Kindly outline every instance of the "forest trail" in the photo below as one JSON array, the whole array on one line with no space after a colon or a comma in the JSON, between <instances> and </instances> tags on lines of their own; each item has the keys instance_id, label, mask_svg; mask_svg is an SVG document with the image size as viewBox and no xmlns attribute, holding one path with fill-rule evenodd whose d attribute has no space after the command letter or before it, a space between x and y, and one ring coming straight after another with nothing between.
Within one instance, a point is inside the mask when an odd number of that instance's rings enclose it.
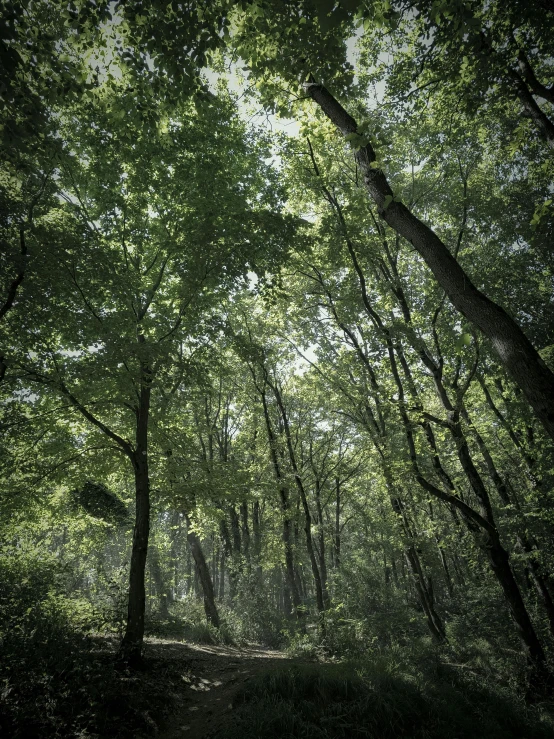
<instances>
[{"instance_id":1,"label":"forest trail","mask_svg":"<svg viewBox=\"0 0 554 739\"><path fill-rule=\"evenodd\" d=\"M158 736L159 739L205 739L215 730L225 725L230 717L234 698L247 680L257 673L269 670L272 666L298 663L281 652L261 647L237 647L195 644L157 639L147 639L144 652L146 659L161 659L165 662L183 663L182 684L182 694L172 696L178 707L167 719Z\"/></svg>"}]
</instances>

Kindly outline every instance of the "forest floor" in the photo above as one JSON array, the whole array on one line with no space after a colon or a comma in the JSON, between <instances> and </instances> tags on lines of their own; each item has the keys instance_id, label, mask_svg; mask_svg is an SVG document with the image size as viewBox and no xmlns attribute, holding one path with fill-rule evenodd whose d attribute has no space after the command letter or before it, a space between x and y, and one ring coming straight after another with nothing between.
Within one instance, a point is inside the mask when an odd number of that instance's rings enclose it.
<instances>
[{"instance_id":1,"label":"forest floor","mask_svg":"<svg viewBox=\"0 0 554 739\"><path fill-rule=\"evenodd\" d=\"M494 672L479 674L463 666L442 662L434 651L427 653L421 650L402 662L399 651L368 656L355 662L315 661L307 656L293 658L265 647L237 647L186 642L175 639L150 637L145 641L143 668L131 670L115 662L119 639L100 634L79 638L40 641L31 651L13 653L4 679L0 678L0 735L21 739L152 739L277 739L281 737L348 739L354 737L373 739L554 739L554 700L527 707L511 687L497 685Z\"/></svg>"},{"instance_id":2,"label":"forest floor","mask_svg":"<svg viewBox=\"0 0 554 739\"><path fill-rule=\"evenodd\" d=\"M144 654L146 660L162 660L166 663L182 664L182 694L172 696L176 709L166 720L158 735L159 739L202 739L216 731L220 731L231 718L234 699L248 680L257 674L279 667L299 663L281 652L260 647L235 647L186 643L150 638L146 643Z\"/></svg>"}]
</instances>

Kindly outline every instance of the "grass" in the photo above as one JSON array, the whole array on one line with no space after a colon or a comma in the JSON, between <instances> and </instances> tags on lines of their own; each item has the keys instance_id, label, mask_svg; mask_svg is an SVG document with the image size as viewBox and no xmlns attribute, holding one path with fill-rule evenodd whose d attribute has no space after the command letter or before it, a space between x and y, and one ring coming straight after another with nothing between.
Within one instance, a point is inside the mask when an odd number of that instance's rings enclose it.
<instances>
[{"instance_id":1,"label":"grass","mask_svg":"<svg viewBox=\"0 0 554 739\"><path fill-rule=\"evenodd\" d=\"M512 695L487 686L478 680L469 679L454 669L443 666L427 676L400 674L382 664L351 664L294 666L258 676L247 683L235 701L233 717L226 728L213 735L213 739L264 739L301 737L305 739L494 739L551 739L554 735L554 724L545 707L529 709Z\"/></svg>"}]
</instances>

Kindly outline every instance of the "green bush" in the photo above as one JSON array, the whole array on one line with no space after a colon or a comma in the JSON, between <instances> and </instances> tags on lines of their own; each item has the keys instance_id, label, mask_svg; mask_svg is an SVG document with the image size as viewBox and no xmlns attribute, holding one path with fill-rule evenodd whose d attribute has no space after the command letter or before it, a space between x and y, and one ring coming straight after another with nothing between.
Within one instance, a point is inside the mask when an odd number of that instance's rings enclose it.
<instances>
[{"instance_id":1,"label":"green bush","mask_svg":"<svg viewBox=\"0 0 554 739\"><path fill-rule=\"evenodd\" d=\"M108 635L99 636L91 633L106 625L104 613L93 608L90 602L81 598L71 598L63 593L72 574L65 570L54 555L43 549L12 548L3 548L0 555L0 736L22 739L46 739L50 737L113 739L134 739L155 734L157 729L155 721L170 710L175 687L180 680L182 666L152 665L153 669L142 674L119 673L114 658L118 640Z\"/></svg>"},{"instance_id":2,"label":"green bush","mask_svg":"<svg viewBox=\"0 0 554 739\"><path fill-rule=\"evenodd\" d=\"M206 619L203 604L195 598L188 598L171 604L169 618L162 618L157 614L152 614L146 617L145 628L145 633L150 636L165 637L197 643L210 644L234 644L235 641L232 628L227 624L225 618L222 619L222 626L218 629L206 623ZM220 615L224 617L224 610L220 608Z\"/></svg>"},{"instance_id":3,"label":"green bush","mask_svg":"<svg viewBox=\"0 0 554 739\"><path fill-rule=\"evenodd\" d=\"M286 622L282 615L276 612L272 607L263 589L260 585L257 574L254 570L250 572L243 572L238 579L237 592L231 607L221 607L221 612L234 641L238 643L251 643L263 645L270 648L281 648L286 642L283 632Z\"/></svg>"}]
</instances>

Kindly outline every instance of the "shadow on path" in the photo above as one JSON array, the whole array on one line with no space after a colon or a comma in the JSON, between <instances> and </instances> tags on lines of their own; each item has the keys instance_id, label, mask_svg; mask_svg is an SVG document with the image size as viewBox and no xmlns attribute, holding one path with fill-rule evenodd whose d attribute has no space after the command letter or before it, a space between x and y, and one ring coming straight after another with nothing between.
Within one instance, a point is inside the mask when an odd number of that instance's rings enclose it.
<instances>
[{"instance_id":1,"label":"shadow on path","mask_svg":"<svg viewBox=\"0 0 554 739\"><path fill-rule=\"evenodd\" d=\"M168 696L176 706L158 735L159 739L202 739L228 722L231 716L233 700L245 682L255 674L276 667L299 663L280 652L259 647L242 648L238 647L192 644L151 638L145 644L144 654L146 661L161 661L181 670L182 689L179 693Z\"/></svg>"}]
</instances>

